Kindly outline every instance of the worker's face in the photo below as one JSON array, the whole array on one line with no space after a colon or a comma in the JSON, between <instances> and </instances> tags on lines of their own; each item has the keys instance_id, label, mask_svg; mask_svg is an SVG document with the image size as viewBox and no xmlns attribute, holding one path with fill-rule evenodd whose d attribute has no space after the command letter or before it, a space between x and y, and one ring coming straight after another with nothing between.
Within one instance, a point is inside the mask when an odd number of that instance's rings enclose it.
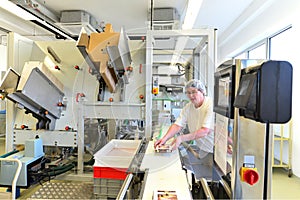
<instances>
[{"instance_id":1,"label":"worker's face","mask_svg":"<svg viewBox=\"0 0 300 200\"><path fill-rule=\"evenodd\" d=\"M191 102L197 107L201 105L203 101L204 97L203 93L198 90L198 89L191 87L189 88L187 88L186 93Z\"/></svg>"}]
</instances>

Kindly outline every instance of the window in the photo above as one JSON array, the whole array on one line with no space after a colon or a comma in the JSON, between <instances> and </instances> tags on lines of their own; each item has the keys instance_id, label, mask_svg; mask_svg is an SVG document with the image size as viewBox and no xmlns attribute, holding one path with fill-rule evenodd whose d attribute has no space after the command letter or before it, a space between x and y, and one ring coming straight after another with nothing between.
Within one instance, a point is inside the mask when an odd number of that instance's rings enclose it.
<instances>
[{"instance_id":1,"label":"window","mask_svg":"<svg viewBox=\"0 0 300 200\"><path fill-rule=\"evenodd\" d=\"M248 53L244 52L240 54L235 57L235 59L247 59L247 54Z\"/></svg>"},{"instance_id":2,"label":"window","mask_svg":"<svg viewBox=\"0 0 300 200\"><path fill-rule=\"evenodd\" d=\"M265 39L253 45L246 49L242 52L236 56L235 55L234 59L266 59L267 57L267 40Z\"/></svg>"},{"instance_id":3,"label":"window","mask_svg":"<svg viewBox=\"0 0 300 200\"><path fill-rule=\"evenodd\" d=\"M269 38L270 58L270 59L275 60L291 60L292 55L299 52L297 52L292 50L291 48L295 46L292 39L287 39L289 38L293 38L292 34L291 27L288 28L280 32Z\"/></svg>"},{"instance_id":4,"label":"window","mask_svg":"<svg viewBox=\"0 0 300 200\"><path fill-rule=\"evenodd\" d=\"M293 40L289 39L294 37L291 30L291 26L288 27L261 41L246 49L242 52L235 56L234 55L234 59L262 59L283 60L290 60L291 56L295 57L293 54L297 53L297 50L293 51L290 47L294 47Z\"/></svg>"},{"instance_id":5,"label":"window","mask_svg":"<svg viewBox=\"0 0 300 200\"><path fill-rule=\"evenodd\" d=\"M248 58L251 59L265 59L267 54L266 53L266 43L262 43L264 44L257 46L259 47L255 47L254 49L248 51Z\"/></svg>"}]
</instances>

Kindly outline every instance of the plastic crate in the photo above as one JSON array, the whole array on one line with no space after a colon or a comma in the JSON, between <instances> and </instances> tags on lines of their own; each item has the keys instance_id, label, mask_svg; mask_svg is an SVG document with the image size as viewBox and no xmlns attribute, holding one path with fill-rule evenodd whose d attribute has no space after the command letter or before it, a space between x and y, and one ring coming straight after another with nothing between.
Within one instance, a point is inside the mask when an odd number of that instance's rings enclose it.
<instances>
[{"instance_id":1,"label":"plastic crate","mask_svg":"<svg viewBox=\"0 0 300 200\"><path fill-rule=\"evenodd\" d=\"M94 178L106 178L122 180L126 178L127 174L126 172L138 148L140 144L140 140L119 140L113 139L101 149L97 152L94 155L95 162L93 168L94 174Z\"/></svg>"},{"instance_id":2,"label":"plastic crate","mask_svg":"<svg viewBox=\"0 0 300 200\"><path fill-rule=\"evenodd\" d=\"M94 166L93 168L94 174L94 178L105 178L110 179L125 180L127 173L126 174L127 169L125 168L118 168L106 167Z\"/></svg>"},{"instance_id":3,"label":"plastic crate","mask_svg":"<svg viewBox=\"0 0 300 200\"><path fill-rule=\"evenodd\" d=\"M116 198L124 182L124 180L107 179L103 178L94 178L94 195L97 199Z\"/></svg>"}]
</instances>

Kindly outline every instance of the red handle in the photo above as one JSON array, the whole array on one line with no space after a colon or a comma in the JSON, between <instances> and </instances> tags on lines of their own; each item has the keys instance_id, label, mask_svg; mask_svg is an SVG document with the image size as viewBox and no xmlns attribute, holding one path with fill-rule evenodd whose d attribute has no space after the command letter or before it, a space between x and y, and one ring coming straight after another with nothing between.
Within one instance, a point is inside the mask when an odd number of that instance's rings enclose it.
<instances>
[{"instance_id":1,"label":"red handle","mask_svg":"<svg viewBox=\"0 0 300 200\"><path fill-rule=\"evenodd\" d=\"M245 182L246 182L251 185L253 185L259 180L259 176L258 172L252 169L247 169L244 173L244 178Z\"/></svg>"}]
</instances>

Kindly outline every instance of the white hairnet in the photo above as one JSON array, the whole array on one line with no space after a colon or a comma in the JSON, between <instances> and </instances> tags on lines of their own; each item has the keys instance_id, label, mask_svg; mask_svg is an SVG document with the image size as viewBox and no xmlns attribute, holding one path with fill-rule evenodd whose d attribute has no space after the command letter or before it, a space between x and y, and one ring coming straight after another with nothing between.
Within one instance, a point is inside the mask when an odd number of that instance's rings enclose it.
<instances>
[{"instance_id":1,"label":"white hairnet","mask_svg":"<svg viewBox=\"0 0 300 200\"><path fill-rule=\"evenodd\" d=\"M205 95L206 94L206 90L205 86L201 81L196 79L193 79L189 81L186 83L185 89L189 88L190 87L196 88L197 89Z\"/></svg>"}]
</instances>

